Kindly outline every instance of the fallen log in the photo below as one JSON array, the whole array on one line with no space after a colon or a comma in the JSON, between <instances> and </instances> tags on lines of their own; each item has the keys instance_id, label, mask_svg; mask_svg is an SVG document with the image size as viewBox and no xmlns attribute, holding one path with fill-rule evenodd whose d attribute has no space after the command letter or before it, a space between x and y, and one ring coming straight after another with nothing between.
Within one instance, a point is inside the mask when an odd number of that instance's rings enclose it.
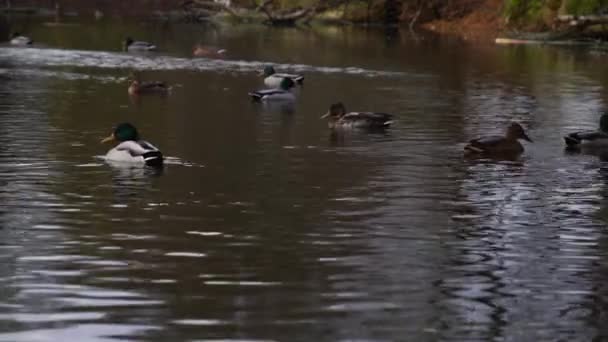
<instances>
[{"instance_id":1,"label":"fallen log","mask_svg":"<svg viewBox=\"0 0 608 342\"><path fill-rule=\"evenodd\" d=\"M299 9L297 10L285 13L278 13L272 12L266 8L263 8L262 11L266 14L267 18L267 23L278 26L293 26L298 20L307 18L309 21L316 11L316 8L312 7L312 8Z\"/></svg>"},{"instance_id":2,"label":"fallen log","mask_svg":"<svg viewBox=\"0 0 608 342\"><path fill-rule=\"evenodd\" d=\"M257 12L260 12L264 10L268 5L272 4L273 0L263 0L256 9Z\"/></svg>"}]
</instances>

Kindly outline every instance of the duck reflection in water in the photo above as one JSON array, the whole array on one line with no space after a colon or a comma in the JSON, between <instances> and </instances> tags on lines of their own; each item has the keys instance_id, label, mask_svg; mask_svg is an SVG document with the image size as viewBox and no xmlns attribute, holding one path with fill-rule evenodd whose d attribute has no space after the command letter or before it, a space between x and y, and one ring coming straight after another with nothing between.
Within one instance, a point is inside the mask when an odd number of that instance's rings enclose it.
<instances>
[{"instance_id":1,"label":"duck reflection in water","mask_svg":"<svg viewBox=\"0 0 608 342\"><path fill-rule=\"evenodd\" d=\"M359 141L363 140L368 143L372 143L375 141L386 141L386 139L390 139L391 135L390 130L380 129L366 129L364 130L330 130L329 139L329 145L334 147L345 146L353 141L359 140Z\"/></svg>"},{"instance_id":2,"label":"duck reflection in water","mask_svg":"<svg viewBox=\"0 0 608 342\"><path fill-rule=\"evenodd\" d=\"M263 106L262 107L264 112L273 113L277 113L287 115L291 115L295 113L295 106L293 102L266 102L261 105Z\"/></svg>"},{"instance_id":3,"label":"duck reflection in water","mask_svg":"<svg viewBox=\"0 0 608 342\"><path fill-rule=\"evenodd\" d=\"M106 163L110 166L112 173L112 189L114 196L115 204L126 204L126 203L140 198L142 194L152 188L153 180L163 175L164 171L164 168L154 167L142 167L108 160Z\"/></svg>"}]
</instances>

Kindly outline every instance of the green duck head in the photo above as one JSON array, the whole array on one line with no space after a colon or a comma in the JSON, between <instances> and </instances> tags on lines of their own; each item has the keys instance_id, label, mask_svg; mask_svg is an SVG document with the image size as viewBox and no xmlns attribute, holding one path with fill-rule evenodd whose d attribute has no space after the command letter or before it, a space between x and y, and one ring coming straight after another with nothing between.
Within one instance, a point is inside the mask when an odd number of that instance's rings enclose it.
<instances>
[{"instance_id":1,"label":"green duck head","mask_svg":"<svg viewBox=\"0 0 608 342\"><path fill-rule=\"evenodd\" d=\"M102 143L114 141L122 142L127 141L135 141L139 140L139 134L135 126L129 123L122 123L117 125L112 134L108 137L102 140Z\"/></svg>"},{"instance_id":2,"label":"green duck head","mask_svg":"<svg viewBox=\"0 0 608 342\"><path fill-rule=\"evenodd\" d=\"M604 132L608 133L608 112L605 112L601 117L599 127L602 132Z\"/></svg>"},{"instance_id":3,"label":"green duck head","mask_svg":"<svg viewBox=\"0 0 608 342\"><path fill-rule=\"evenodd\" d=\"M268 77L276 73L276 72L273 66L271 65L266 65L263 70L262 75L264 77Z\"/></svg>"},{"instance_id":4,"label":"green duck head","mask_svg":"<svg viewBox=\"0 0 608 342\"><path fill-rule=\"evenodd\" d=\"M282 79L280 83L279 88L283 90L289 90L295 86L295 84L291 78L286 77Z\"/></svg>"},{"instance_id":5,"label":"green duck head","mask_svg":"<svg viewBox=\"0 0 608 342\"><path fill-rule=\"evenodd\" d=\"M126 37L123 42L123 49L125 50L135 41L130 37Z\"/></svg>"},{"instance_id":6,"label":"green duck head","mask_svg":"<svg viewBox=\"0 0 608 342\"><path fill-rule=\"evenodd\" d=\"M508 127L507 132L507 137L510 137L516 139L523 139L530 142L533 142L531 138L526 134L524 129L519 123L515 122L514 122Z\"/></svg>"}]
</instances>

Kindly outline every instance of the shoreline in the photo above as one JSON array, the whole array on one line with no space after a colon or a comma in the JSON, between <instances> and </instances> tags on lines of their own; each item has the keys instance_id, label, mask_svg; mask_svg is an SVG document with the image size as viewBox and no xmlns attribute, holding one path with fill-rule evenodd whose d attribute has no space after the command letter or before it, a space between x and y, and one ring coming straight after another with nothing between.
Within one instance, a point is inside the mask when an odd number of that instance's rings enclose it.
<instances>
[{"instance_id":1,"label":"shoreline","mask_svg":"<svg viewBox=\"0 0 608 342\"><path fill-rule=\"evenodd\" d=\"M408 30L408 21L415 24L409 28L412 32L425 31L437 34L456 37L466 41L485 44L514 45L532 44L575 45L592 44L602 40L589 37L575 37L559 32L520 32L507 30L503 16L502 0L469 0L468 8L462 3L460 7L453 5L451 11L462 10L456 14L448 12L444 18L430 20L426 19L416 23L419 13L414 13L412 8L405 8L399 17L399 23L388 25L381 20L370 21L346 19L340 10L336 9L327 11L314 16L311 20L295 25L320 25L385 28L389 30ZM179 9L177 4L170 5L165 1L155 0L146 2L147 6L132 6L130 11L120 11L126 4L110 0L97 2L97 6L73 0L63 0L64 7L49 8L48 2L44 2L47 6L32 6L38 1L32 0L28 6L0 8L0 13L9 20L13 17L28 17L49 18L48 26L64 26L77 24L78 20L101 20L110 19L152 21L178 23L229 23L237 25L239 23L265 25L268 17L256 10L243 8L234 8L227 11L221 10L194 21L189 17L187 12Z\"/></svg>"}]
</instances>

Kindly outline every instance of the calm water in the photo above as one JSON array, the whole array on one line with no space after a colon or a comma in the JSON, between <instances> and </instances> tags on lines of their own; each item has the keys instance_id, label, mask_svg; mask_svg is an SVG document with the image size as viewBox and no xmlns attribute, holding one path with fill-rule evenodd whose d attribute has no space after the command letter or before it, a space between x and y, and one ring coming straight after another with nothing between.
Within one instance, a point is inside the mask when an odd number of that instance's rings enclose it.
<instances>
[{"instance_id":1,"label":"calm water","mask_svg":"<svg viewBox=\"0 0 608 342\"><path fill-rule=\"evenodd\" d=\"M338 28L276 29L248 26L229 27L128 25L117 21L52 28L32 21L18 24L41 45L35 49L0 47L0 341L204 341L208 340L269 341L542 341L586 341L608 335L605 324L608 317L608 165L595 156L565 154L561 136L570 130L595 127L607 95L608 55L588 50L533 46L521 47L475 46L448 39L402 35L387 41L382 31ZM120 121L135 122L144 137L161 148L170 159L164 171L111 167L98 158L109 149L98 142ZM480 134L499 133L512 119L522 122L534 140L519 161L464 160L461 153L463 142ZM246 93L263 85L255 73L268 61L283 69L307 74L295 108L268 108L250 103ZM338 99L354 110L380 110L394 113L398 122L388 133L332 135L319 118ZM143 80L165 80L175 85L172 96L129 99L125 78L132 69L141 70ZM117 51L125 34L156 42L163 51L148 55L128 55ZM229 57L221 61L188 58L192 44L198 40L228 48Z\"/></svg>"}]
</instances>

